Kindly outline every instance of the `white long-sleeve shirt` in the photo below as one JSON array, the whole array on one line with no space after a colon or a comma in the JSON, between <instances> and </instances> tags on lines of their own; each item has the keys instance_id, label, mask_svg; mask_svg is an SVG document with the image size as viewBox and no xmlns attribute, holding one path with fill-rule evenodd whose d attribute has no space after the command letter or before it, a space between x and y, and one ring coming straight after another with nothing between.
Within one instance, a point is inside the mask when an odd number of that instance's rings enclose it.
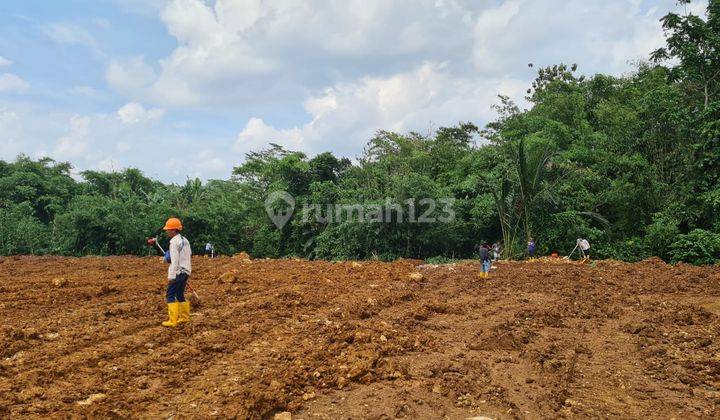
<instances>
[{"instance_id":1,"label":"white long-sleeve shirt","mask_svg":"<svg viewBox=\"0 0 720 420\"><path fill-rule=\"evenodd\" d=\"M577 245L584 251L586 251L590 249L590 245L588 241L585 239L578 239L577 241Z\"/></svg>"},{"instance_id":2,"label":"white long-sleeve shirt","mask_svg":"<svg viewBox=\"0 0 720 420\"><path fill-rule=\"evenodd\" d=\"M169 248L171 261L168 270L168 280L174 280L178 274L183 273L191 274L191 255L192 255L190 243L186 238L179 234L170 239Z\"/></svg>"}]
</instances>

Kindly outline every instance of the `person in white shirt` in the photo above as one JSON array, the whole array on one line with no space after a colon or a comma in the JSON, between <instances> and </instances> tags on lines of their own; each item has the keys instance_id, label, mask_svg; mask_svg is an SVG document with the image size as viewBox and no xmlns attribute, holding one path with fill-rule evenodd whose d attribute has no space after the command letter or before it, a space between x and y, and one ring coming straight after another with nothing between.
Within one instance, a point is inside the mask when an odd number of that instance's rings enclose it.
<instances>
[{"instance_id":1,"label":"person in white shirt","mask_svg":"<svg viewBox=\"0 0 720 420\"><path fill-rule=\"evenodd\" d=\"M207 257L213 258L214 256L214 249L213 245L209 242L208 241L205 245L205 249L204 256Z\"/></svg>"},{"instance_id":2,"label":"person in white shirt","mask_svg":"<svg viewBox=\"0 0 720 420\"><path fill-rule=\"evenodd\" d=\"M584 262L589 261L590 257L590 248L591 248L590 244L587 240L587 239L582 238L578 238L576 244L576 245L580 250L583 256L582 261Z\"/></svg>"},{"instance_id":3,"label":"person in white shirt","mask_svg":"<svg viewBox=\"0 0 720 420\"><path fill-rule=\"evenodd\" d=\"M169 218L163 228L170 239L170 243L166 252L166 261L169 262L168 273L168 284L166 298L168 309L168 321L162 322L162 326L175 327L179 324L189 322L190 318L190 302L186 300L184 294L187 283L192 271L191 264L191 257L192 253L189 241L179 233L182 231L182 224L180 220L176 218Z\"/></svg>"}]
</instances>

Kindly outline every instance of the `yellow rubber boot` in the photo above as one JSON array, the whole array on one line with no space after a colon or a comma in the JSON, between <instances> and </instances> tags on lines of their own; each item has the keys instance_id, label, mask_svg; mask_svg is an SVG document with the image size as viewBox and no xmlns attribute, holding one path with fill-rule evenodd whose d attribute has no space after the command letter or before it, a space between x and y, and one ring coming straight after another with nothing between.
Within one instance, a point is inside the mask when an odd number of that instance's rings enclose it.
<instances>
[{"instance_id":1,"label":"yellow rubber boot","mask_svg":"<svg viewBox=\"0 0 720 420\"><path fill-rule=\"evenodd\" d=\"M177 323L186 323L190 321L190 303L188 299L187 301L179 303L179 313Z\"/></svg>"},{"instance_id":2,"label":"yellow rubber boot","mask_svg":"<svg viewBox=\"0 0 720 420\"><path fill-rule=\"evenodd\" d=\"M172 303L168 303L168 321L163 322L162 325L166 327L175 327L178 325L178 321L180 305L177 301Z\"/></svg>"}]
</instances>

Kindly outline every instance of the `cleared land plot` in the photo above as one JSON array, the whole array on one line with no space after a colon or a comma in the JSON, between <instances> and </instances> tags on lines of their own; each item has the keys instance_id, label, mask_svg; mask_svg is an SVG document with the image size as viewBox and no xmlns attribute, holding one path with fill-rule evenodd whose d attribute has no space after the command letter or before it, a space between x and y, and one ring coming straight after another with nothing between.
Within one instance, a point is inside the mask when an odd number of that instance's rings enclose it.
<instances>
[{"instance_id":1,"label":"cleared land plot","mask_svg":"<svg viewBox=\"0 0 720 420\"><path fill-rule=\"evenodd\" d=\"M0 416L209 417L265 418L284 410L299 418L464 418L483 415L495 418L586 417L720 417L720 267L669 266L655 259L634 264L605 261L585 266L559 262L499 263L489 279L479 279L477 263L423 267L419 261L334 263L296 260L194 259L193 285L204 301L194 309L192 324L175 329L162 328L165 266L156 258L116 257L99 258L9 257L0 262Z\"/></svg>"}]
</instances>

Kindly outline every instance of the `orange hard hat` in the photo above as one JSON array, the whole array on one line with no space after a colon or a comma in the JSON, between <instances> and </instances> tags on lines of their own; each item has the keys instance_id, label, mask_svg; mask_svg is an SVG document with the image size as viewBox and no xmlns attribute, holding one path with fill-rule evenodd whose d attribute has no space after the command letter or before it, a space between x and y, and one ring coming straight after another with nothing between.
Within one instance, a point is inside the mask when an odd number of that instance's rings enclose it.
<instances>
[{"instance_id":1,"label":"orange hard hat","mask_svg":"<svg viewBox=\"0 0 720 420\"><path fill-rule=\"evenodd\" d=\"M179 218L169 218L166 222L164 227L163 230L176 230L181 231L182 229L182 224Z\"/></svg>"}]
</instances>

